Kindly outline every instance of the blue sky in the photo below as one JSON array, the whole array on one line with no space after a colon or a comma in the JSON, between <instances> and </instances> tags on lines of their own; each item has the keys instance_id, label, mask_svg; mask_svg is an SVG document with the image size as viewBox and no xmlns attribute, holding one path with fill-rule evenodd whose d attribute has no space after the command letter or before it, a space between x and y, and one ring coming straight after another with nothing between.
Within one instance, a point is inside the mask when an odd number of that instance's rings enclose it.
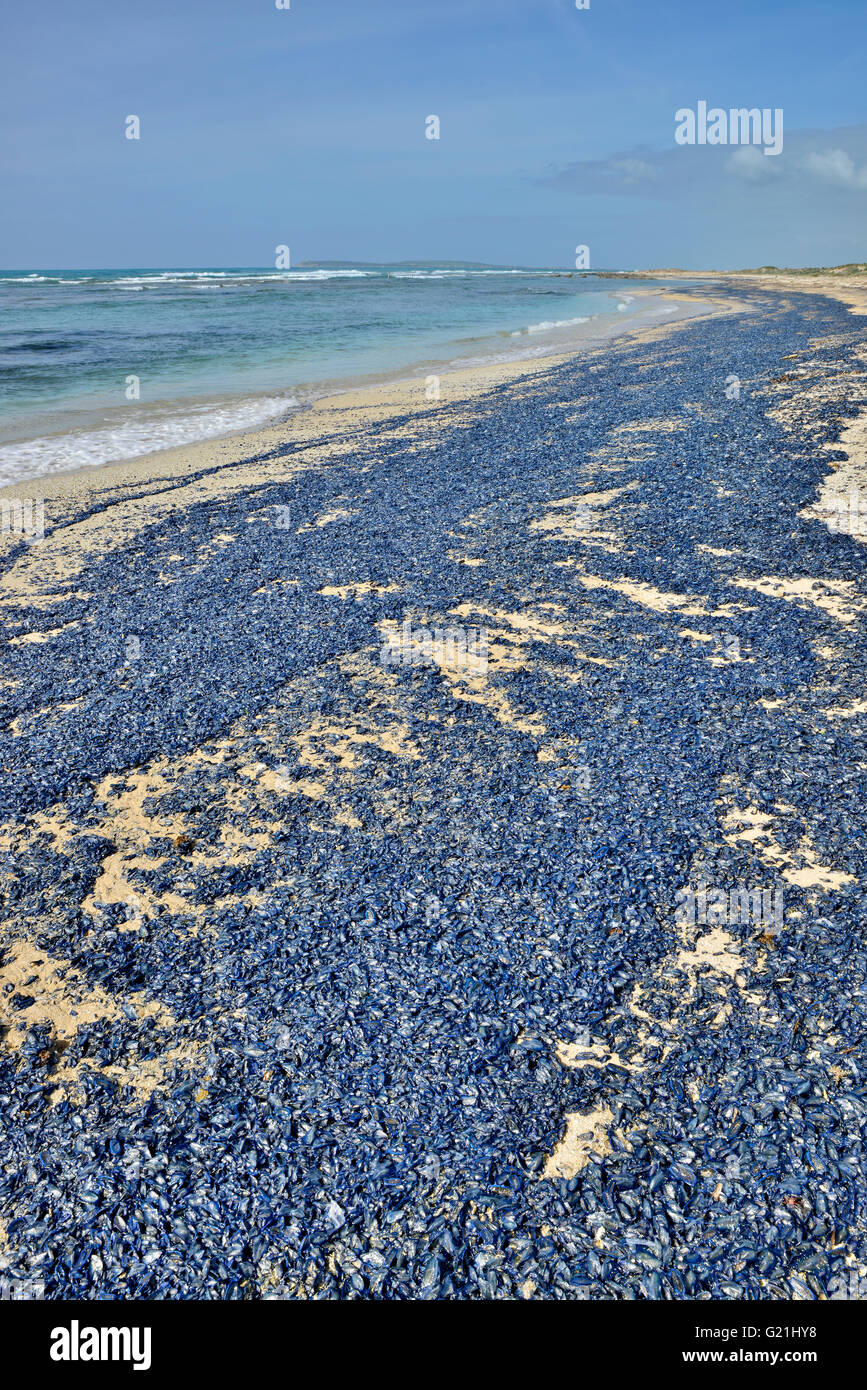
<instances>
[{"instance_id":1,"label":"blue sky","mask_svg":"<svg viewBox=\"0 0 867 1390\"><path fill-rule=\"evenodd\" d=\"M670 266L731 268L761 264L818 264L867 259L867 104L863 71L867 18L866 0L730 0L710 5L684 0L594 0L580 12L572 0L298 0L279 11L272 0L80 0L74 5L50 3L6 8L0 75L1 265L5 268L273 264L275 245L289 244L294 264L303 259L461 259L531 265L572 265L577 243L589 245L592 268ZM675 112L702 99L713 105L783 108L785 137L782 154L674 144ZM124 139L124 120L131 113L141 118L141 140ZM425 139L425 116L440 117L440 140Z\"/></svg>"}]
</instances>

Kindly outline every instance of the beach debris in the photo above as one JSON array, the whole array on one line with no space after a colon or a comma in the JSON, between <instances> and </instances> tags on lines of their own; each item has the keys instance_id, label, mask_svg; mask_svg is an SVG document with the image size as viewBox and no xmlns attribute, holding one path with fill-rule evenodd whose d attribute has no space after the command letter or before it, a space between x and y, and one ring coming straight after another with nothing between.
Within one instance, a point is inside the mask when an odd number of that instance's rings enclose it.
<instances>
[{"instance_id":1,"label":"beach debris","mask_svg":"<svg viewBox=\"0 0 867 1390\"><path fill-rule=\"evenodd\" d=\"M794 1299L856 1296L867 1268L867 987L863 546L800 512L817 492L841 424L837 405L820 405L807 440L768 418L769 401L800 389L779 364L822 333L817 361L850 363L861 339L856 319L830 300L754 288L749 311L694 321L674 336L625 342L467 402L440 402L425 449L388 421L347 439L327 467L256 482L255 505L276 524L247 525L250 497L213 488L139 530L134 544L82 557L75 588L53 589L44 605L3 601L0 851L5 869L0 954L0 1284L51 1299ZM116 506L95 475L91 497L56 500L38 564L94 509ZM485 672L462 672L431 639L461 622L488 634ZM609 548L598 548L569 500L602 493ZM697 886L693 913L679 913L678 890L706 884L720 891L721 924ZM748 355L750 388L732 405L719 386ZM7 597L29 552L4 557ZM379 660L401 642L407 620L412 662ZM148 634L133 661L129 633Z\"/></svg>"}]
</instances>

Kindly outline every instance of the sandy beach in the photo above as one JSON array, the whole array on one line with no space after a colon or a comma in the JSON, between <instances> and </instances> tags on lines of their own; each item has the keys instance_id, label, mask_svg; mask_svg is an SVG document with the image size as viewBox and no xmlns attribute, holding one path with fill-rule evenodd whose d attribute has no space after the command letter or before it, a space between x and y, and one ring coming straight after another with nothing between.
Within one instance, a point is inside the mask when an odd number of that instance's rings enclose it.
<instances>
[{"instance_id":1,"label":"sandy beach","mask_svg":"<svg viewBox=\"0 0 867 1390\"><path fill-rule=\"evenodd\" d=\"M433 402L418 379L332 395L272 427L109 466L53 475L0 493L44 502L45 536L0 536L2 626L0 846L7 862L0 981L0 1052L12 1180L0 1193L0 1268L61 1298L196 1297L203 1269L220 1297L646 1297L831 1298L841 1278L867 1278L864 1184L854 1169L842 1184L828 1140L863 1120L864 1044L853 1002L867 966L860 915L867 870L864 780L865 531L838 522L854 491L867 499L864 411L867 291L855 277L684 277L703 281L673 299L691 313L571 354L444 374ZM61 1257L85 1228L100 1254L82 1267ZM439 1254L415 1255L416 1226L435 1219ZM742 1143L745 1125L765 1137L761 1165ZM99 1139L97 1155L78 1161L81 1126ZM680 912L688 884L708 894ZM107 1218L92 1232L91 1193ZM245 1155L243 1183L228 1154Z\"/></svg>"},{"instance_id":2,"label":"sandy beach","mask_svg":"<svg viewBox=\"0 0 867 1390\"><path fill-rule=\"evenodd\" d=\"M292 473L318 468L355 450L366 435L415 441L418 447L430 447L440 426L442 410L471 412L473 400L497 388L519 383L571 360L577 353L571 351L489 365L456 368L436 378L438 399L429 399L425 378L402 378L358 389L346 389L324 396L275 426L221 437L95 468L71 469L0 487L0 499L38 499L45 508L50 536L52 513L74 501L82 518L34 551L32 564L24 557L0 579L0 593L14 594L45 593L45 576L74 574L84 556L123 546L136 531L206 498L237 496ZM732 310L709 295L672 295L639 289L635 292L655 302L671 301L670 318L652 327L623 328L615 324L581 346L578 355L605 353L609 341L651 340L694 318ZM0 555L17 547L15 534L0 532Z\"/></svg>"}]
</instances>

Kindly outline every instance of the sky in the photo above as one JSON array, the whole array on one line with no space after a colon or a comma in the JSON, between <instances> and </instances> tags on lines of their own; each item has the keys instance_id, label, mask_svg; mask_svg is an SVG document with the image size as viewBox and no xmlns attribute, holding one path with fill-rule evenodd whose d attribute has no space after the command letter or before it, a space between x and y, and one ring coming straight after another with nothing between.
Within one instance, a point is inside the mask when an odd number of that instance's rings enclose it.
<instances>
[{"instance_id":1,"label":"sky","mask_svg":"<svg viewBox=\"0 0 867 1390\"><path fill-rule=\"evenodd\" d=\"M529 266L574 266L576 246L587 246L589 268L741 268L760 265L818 265L867 260L867 97L864 80L867 0L718 0L590 0L586 10L567 0L290 0L286 10L269 0L78 0L45 2L6 8L0 74L0 266L5 269L274 265L277 246L288 245L293 265L305 260L465 260ZM783 110L783 152L766 156L760 146L677 144L675 113L703 101L711 108L756 107ZM439 117L439 139L426 139L426 117ZM140 139L125 138L130 115L140 118Z\"/></svg>"}]
</instances>

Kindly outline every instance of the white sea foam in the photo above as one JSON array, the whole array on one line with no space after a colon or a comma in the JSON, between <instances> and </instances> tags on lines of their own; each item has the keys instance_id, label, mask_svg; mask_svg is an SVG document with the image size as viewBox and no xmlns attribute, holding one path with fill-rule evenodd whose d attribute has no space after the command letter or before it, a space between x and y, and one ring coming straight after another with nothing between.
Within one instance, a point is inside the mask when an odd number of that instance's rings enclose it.
<instances>
[{"instance_id":1,"label":"white sea foam","mask_svg":"<svg viewBox=\"0 0 867 1390\"><path fill-rule=\"evenodd\" d=\"M520 336L583 324L589 322L592 316L580 316L567 319L552 321L543 321L529 326L525 329L516 331L509 336Z\"/></svg>"},{"instance_id":2,"label":"white sea foam","mask_svg":"<svg viewBox=\"0 0 867 1390\"><path fill-rule=\"evenodd\" d=\"M308 270L252 273L210 272L165 272L158 274L120 277L99 283L109 288L127 289L131 288L183 286L188 287L207 287L233 285L272 284L288 282L321 281L336 279L359 279L374 276L376 272L348 269L344 270Z\"/></svg>"},{"instance_id":3,"label":"white sea foam","mask_svg":"<svg viewBox=\"0 0 867 1390\"><path fill-rule=\"evenodd\" d=\"M294 397L262 397L244 401L188 406L182 410L162 409L155 413L138 409L130 418L105 427L36 438L0 446L0 487L21 480L124 460L240 431L256 429L298 407Z\"/></svg>"},{"instance_id":4,"label":"white sea foam","mask_svg":"<svg viewBox=\"0 0 867 1390\"><path fill-rule=\"evenodd\" d=\"M59 285L92 285L98 288L114 288L125 290L150 286L165 287L175 285L196 286L266 284L289 282L327 281L341 279L381 278L423 280L440 280L450 278L505 276L547 276L551 271L541 270L463 268L393 269L386 267L370 267L366 268L336 267L322 268L304 267L285 270L168 270L108 277L90 274L53 276L35 273L19 276L3 275L0 283L21 284L53 283Z\"/></svg>"}]
</instances>

